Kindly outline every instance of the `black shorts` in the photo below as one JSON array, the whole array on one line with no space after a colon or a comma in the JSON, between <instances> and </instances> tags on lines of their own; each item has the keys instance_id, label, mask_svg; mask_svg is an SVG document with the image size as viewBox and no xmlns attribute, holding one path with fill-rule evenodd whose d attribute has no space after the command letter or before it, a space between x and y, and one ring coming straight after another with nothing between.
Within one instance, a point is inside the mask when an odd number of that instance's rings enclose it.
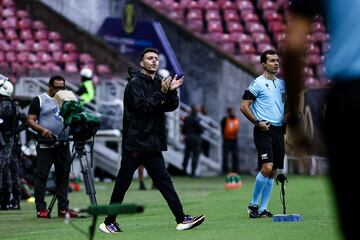
<instances>
[{"instance_id":1,"label":"black shorts","mask_svg":"<svg viewBox=\"0 0 360 240\"><path fill-rule=\"evenodd\" d=\"M263 163L273 162L273 170L278 169L283 169L284 161L285 150L284 141L284 127L280 126L274 126L270 125L269 131L262 131L257 128L259 127L254 127L254 141L258 154L258 166L260 170Z\"/></svg>"}]
</instances>

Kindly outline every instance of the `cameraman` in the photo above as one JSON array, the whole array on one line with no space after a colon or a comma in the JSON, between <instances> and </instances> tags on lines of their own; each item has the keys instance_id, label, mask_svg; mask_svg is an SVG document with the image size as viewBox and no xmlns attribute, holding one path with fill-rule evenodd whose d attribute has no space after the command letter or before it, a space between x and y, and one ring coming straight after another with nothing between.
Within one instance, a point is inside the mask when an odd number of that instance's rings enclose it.
<instances>
[{"instance_id":1,"label":"cameraman","mask_svg":"<svg viewBox=\"0 0 360 240\"><path fill-rule=\"evenodd\" d=\"M16 105L12 99L10 98L13 92L13 86L6 77L0 75L0 197L1 209L5 210L9 208L9 203L11 191L11 183L10 164L12 160L12 154L14 143L14 119L16 115Z\"/></svg>"},{"instance_id":2,"label":"cameraman","mask_svg":"<svg viewBox=\"0 0 360 240\"><path fill-rule=\"evenodd\" d=\"M56 143L56 145L54 140L55 135L59 140L66 140L68 137L68 131L63 129L64 127L62 119L59 114L59 107L56 100L53 98L58 91L65 89L65 79L61 76L52 76L49 81L48 88L49 86L48 92L35 97L31 102L28 113L28 122L30 127L38 133L37 156L35 183L34 189L37 214L38 218L49 218L49 213L46 209L45 195L48 176L53 163L55 167L56 185L59 192L58 199L58 217L65 217L66 213L72 218L79 216L72 210L68 208L69 203L67 195L68 195L68 187L70 164L71 157L67 141Z\"/></svg>"}]
</instances>

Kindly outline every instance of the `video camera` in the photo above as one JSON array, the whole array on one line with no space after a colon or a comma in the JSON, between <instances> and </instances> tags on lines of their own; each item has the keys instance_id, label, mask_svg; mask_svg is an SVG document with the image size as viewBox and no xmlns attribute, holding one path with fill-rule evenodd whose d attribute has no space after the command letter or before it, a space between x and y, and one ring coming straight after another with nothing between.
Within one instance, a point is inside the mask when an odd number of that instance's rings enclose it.
<instances>
[{"instance_id":1,"label":"video camera","mask_svg":"<svg viewBox=\"0 0 360 240\"><path fill-rule=\"evenodd\" d=\"M100 123L99 118L95 115L85 111L84 107L77 99L73 92L66 90L61 90L63 91L58 91L55 97L60 107L60 114L64 120L63 122L65 127L69 127L69 132L73 137L74 142L79 142L79 141L83 142L93 137L96 133L99 127Z\"/></svg>"}]
</instances>

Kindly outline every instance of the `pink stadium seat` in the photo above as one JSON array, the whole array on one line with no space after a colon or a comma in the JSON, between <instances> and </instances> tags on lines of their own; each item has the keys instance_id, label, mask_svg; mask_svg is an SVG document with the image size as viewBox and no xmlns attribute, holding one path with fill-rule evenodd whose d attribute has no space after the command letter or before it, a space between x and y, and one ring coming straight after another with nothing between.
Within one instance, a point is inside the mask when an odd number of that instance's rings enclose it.
<instances>
[{"instance_id":1,"label":"pink stadium seat","mask_svg":"<svg viewBox=\"0 0 360 240\"><path fill-rule=\"evenodd\" d=\"M211 10L209 9L215 10L219 10L220 8L218 2L214 1L213 1L209 0L211 1L206 1L206 3L205 3L203 8L207 10Z\"/></svg>"},{"instance_id":2,"label":"pink stadium seat","mask_svg":"<svg viewBox=\"0 0 360 240\"><path fill-rule=\"evenodd\" d=\"M62 60L62 58L63 52L59 51L54 51L56 52L52 52L52 57L54 62L61 62Z\"/></svg>"},{"instance_id":3,"label":"pink stadium seat","mask_svg":"<svg viewBox=\"0 0 360 240\"><path fill-rule=\"evenodd\" d=\"M79 55L79 59L80 63L93 63L94 61L93 57L89 54L87 53L82 53L80 54Z\"/></svg>"},{"instance_id":4,"label":"pink stadium seat","mask_svg":"<svg viewBox=\"0 0 360 240\"><path fill-rule=\"evenodd\" d=\"M237 0L236 3L237 1L237 5L238 9L242 12L245 11L254 11L254 7L252 3L253 2L251 2L247 0Z\"/></svg>"},{"instance_id":5,"label":"pink stadium seat","mask_svg":"<svg viewBox=\"0 0 360 240\"><path fill-rule=\"evenodd\" d=\"M61 72L62 70L62 68L58 65L54 63L51 63L50 67L51 65L51 71L54 72Z\"/></svg>"},{"instance_id":6,"label":"pink stadium seat","mask_svg":"<svg viewBox=\"0 0 360 240\"><path fill-rule=\"evenodd\" d=\"M228 21L227 23L226 21L226 26L227 30L229 33L238 32L243 32L243 27L241 23L237 21Z\"/></svg>"},{"instance_id":7,"label":"pink stadium seat","mask_svg":"<svg viewBox=\"0 0 360 240\"><path fill-rule=\"evenodd\" d=\"M314 40L314 41L318 42L322 42L330 40L329 39L329 35L324 32L314 32L313 34L312 32L312 36Z\"/></svg>"},{"instance_id":8,"label":"pink stadium seat","mask_svg":"<svg viewBox=\"0 0 360 240\"><path fill-rule=\"evenodd\" d=\"M17 26L17 18L14 16L6 18L2 21L2 27L5 28L16 28Z\"/></svg>"},{"instance_id":9,"label":"pink stadium seat","mask_svg":"<svg viewBox=\"0 0 360 240\"><path fill-rule=\"evenodd\" d=\"M168 5L169 11L184 11L185 7L184 5L179 3L179 2L174 1L174 2L169 3Z\"/></svg>"},{"instance_id":10,"label":"pink stadium seat","mask_svg":"<svg viewBox=\"0 0 360 240\"><path fill-rule=\"evenodd\" d=\"M254 44L246 43L240 43L240 53L243 54L256 54L256 50L253 45Z\"/></svg>"},{"instance_id":11,"label":"pink stadium seat","mask_svg":"<svg viewBox=\"0 0 360 240\"><path fill-rule=\"evenodd\" d=\"M0 42L0 49L5 52L8 51L12 50L11 46L10 45L5 39L1 39Z\"/></svg>"},{"instance_id":12,"label":"pink stadium seat","mask_svg":"<svg viewBox=\"0 0 360 240\"><path fill-rule=\"evenodd\" d=\"M8 7L13 7L15 4L13 0L2 0L1 5Z\"/></svg>"},{"instance_id":13,"label":"pink stadium seat","mask_svg":"<svg viewBox=\"0 0 360 240\"><path fill-rule=\"evenodd\" d=\"M51 55L46 52L38 52L37 55L38 58L41 63L46 63L52 61L52 59Z\"/></svg>"},{"instance_id":14,"label":"pink stadium seat","mask_svg":"<svg viewBox=\"0 0 360 240\"><path fill-rule=\"evenodd\" d=\"M61 41L57 41L53 42L50 42L48 48L49 51L53 52L57 51L61 51L62 49L62 45Z\"/></svg>"},{"instance_id":15,"label":"pink stadium seat","mask_svg":"<svg viewBox=\"0 0 360 240\"><path fill-rule=\"evenodd\" d=\"M313 77L314 76L313 69L309 67L305 66L303 70L303 73L305 77Z\"/></svg>"},{"instance_id":16,"label":"pink stadium seat","mask_svg":"<svg viewBox=\"0 0 360 240\"><path fill-rule=\"evenodd\" d=\"M321 32L325 33L326 32L324 24L321 22L313 22L311 27L313 32Z\"/></svg>"},{"instance_id":17,"label":"pink stadium seat","mask_svg":"<svg viewBox=\"0 0 360 240\"><path fill-rule=\"evenodd\" d=\"M47 39L45 39L38 42L35 42L33 46L33 50L36 51L48 51L49 47L49 43Z\"/></svg>"},{"instance_id":18,"label":"pink stadium seat","mask_svg":"<svg viewBox=\"0 0 360 240\"><path fill-rule=\"evenodd\" d=\"M236 40L237 42L242 43L246 43L251 44L253 41L251 37L247 34L243 33L233 32L234 33L230 33L230 37Z\"/></svg>"},{"instance_id":19,"label":"pink stadium seat","mask_svg":"<svg viewBox=\"0 0 360 240\"><path fill-rule=\"evenodd\" d=\"M320 54L320 50L318 46L312 43L310 44L308 44L307 49L307 54Z\"/></svg>"},{"instance_id":20,"label":"pink stadium seat","mask_svg":"<svg viewBox=\"0 0 360 240\"><path fill-rule=\"evenodd\" d=\"M274 50L275 48L272 44L266 43L260 43L258 44L257 45L257 51L259 54L267 50Z\"/></svg>"},{"instance_id":21,"label":"pink stadium seat","mask_svg":"<svg viewBox=\"0 0 360 240\"><path fill-rule=\"evenodd\" d=\"M31 26L31 20L29 18L25 18L25 17L23 18L17 22L17 28L20 29L29 29Z\"/></svg>"},{"instance_id":22,"label":"pink stadium seat","mask_svg":"<svg viewBox=\"0 0 360 240\"><path fill-rule=\"evenodd\" d=\"M206 10L205 15L205 19L206 21L215 20L221 20L221 16L220 15L219 10L209 9L211 10Z\"/></svg>"},{"instance_id":23,"label":"pink stadium seat","mask_svg":"<svg viewBox=\"0 0 360 240\"><path fill-rule=\"evenodd\" d=\"M272 10L268 10L263 13L264 19L267 21L276 21L283 22L283 16L278 13L277 12Z\"/></svg>"},{"instance_id":24,"label":"pink stadium seat","mask_svg":"<svg viewBox=\"0 0 360 240\"><path fill-rule=\"evenodd\" d=\"M314 37L311 35L307 35L306 40L308 44L314 43L315 41Z\"/></svg>"},{"instance_id":25,"label":"pink stadium seat","mask_svg":"<svg viewBox=\"0 0 360 240\"><path fill-rule=\"evenodd\" d=\"M18 36L16 30L12 28L8 28L6 29L5 30L5 38L8 40L13 40L18 38Z\"/></svg>"},{"instance_id":26,"label":"pink stadium seat","mask_svg":"<svg viewBox=\"0 0 360 240\"><path fill-rule=\"evenodd\" d=\"M218 43L221 50L227 53L233 54L237 54L236 53L235 43L231 42L221 42L219 43Z\"/></svg>"},{"instance_id":27,"label":"pink stadium seat","mask_svg":"<svg viewBox=\"0 0 360 240\"><path fill-rule=\"evenodd\" d=\"M51 41L59 41L61 40L61 36L59 32L54 31L50 31L49 33L48 31L48 39Z\"/></svg>"},{"instance_id":28,"label":"pink stadium seat","mask_svg":"<svg viewBox=\"0 0 360 240\"><path fill-rule=\"evenodd\" d=\"M70 42L65 42L67 43L64 43L63 47L64 51L68 52L72 52L77 50L77 49L75 44Z\"/></svg>"},{"instance_id":29,"label":"pink stadium seat","mask_svg":"<svg viewBox=\"0 0 360 240\"><path fill-rule=\"evenodd\" d=\"M240 21L240 18L236 10L232 9L228 9L230 10L225 10L224 9L223 14L225 21Z\"/></svg>"},{"instance_id":30,"label":"pink stadium seat","mask_svg":"<svg viewBox=\"0 0 360 240\"><path fill-rule=\"evenodd\" d=\"M29 29L21 29L20 32L20 39L27 40L27 39L31 39L33 38L32 35L32 31Z\"/></svg>"},{"instance_id":31,"label":"pink stadium seat","mask_svg":"<svg viewBox=\"0 0 360 240\"><path fill-rule=\"evenodd\" d=\"M77 66L75 62L66 62L65 65L65 71L69 73L77 73L79 71Z\"/></svg>"},{"instance_id":32,"label":"pink stadium seat","mask_svg":"<svg viewBox=\"0 0 360 240\"><path fill-rule=\"evenodd\" d=\"M110 70L109 66L103 64L100 64L96 65L96 72L100 75L106 75L110 74L111 70Z\"/></svg>"},{"instance_id":33,"label":"pink stadium seat","mask_svg":"<svg viewBox=\"0 0 360 240\"><path fill-rule=\"evenodd\" d=\"M169 12L168 15L169 17L175 21L179 22L183 22L184 20L184 10L173 10Z\"/></svg>"},{"instance_id":34,"label":"pink stadium seat","mask_svg":"<svg viewBox=\"0 0 360 240\"><path fill-rule=\"evenodd\" d=\"M32 28L36 31L42 30L46 30L46 28L45 24L41 21L36 20L32 22Z\"/></svg>"},{"instance_id":35,"label":"pink stadium seat","mask_svg":"<svg viewBox=\"0 0 360 240\"><path fill-rule=\"evenodd\" d=\"M36 40L40 40L47 39L48 35L47 31L45 30L39 30L35 32L34 33L34 39Z\"/></svg>"},{"instance_id":36,"label":"pink stadium seat","mask_svg":"<svg viewBox=\"0 0 360 240\"><path fill-rule=\"evenodd\" d=\"M254 33L252 34L253 40L256 43L266 43L270 44L271 42L270 38L269 37L266 33Z\"/></svg>"},{"instance_id":37,"label":"pink stadium seat","mask_svg":"<svg viewBox=\"0 0 360 240\"><path fill-rule=\"evenodd\" d=\"M30 53L29 52L28 59L30 63L38 63L39 61L37 55L38 54Z\"/></svg>"},{"instance_id":38,"label":"pink stadium seat","mask_svg":"<svg viewBox=\"0 0 360 240\"><path fill-rule=\"evenodd\" d=\"M246 23L249 22L253 22L258 23L259 21L259 19L258 15L252 12L248 12L243 14L242 13L242 18Z\"/></svg>"},{"instance_id":39,"label":"pink stadium seat","mask_svg":"<svg viewBox=\"0 0 360 240\"><path fill-rule=\"evenodd\" d=\"M276 32L274 33L280 32L284 32L286 28L284 23L283 23L279 21L270 21L272 22L268 22L268 29L272 32Z\"/></svg>"},{"instance_id":40,"label":"pink stadium seat","mask_svg":"<svg viewBox=\"0 0 360 240\"><path fill-rule=\"evenodd\" d=\"M224 1L222 4L220 4L222 8L222 9L227 10L231 10L229 9L236 10L237 8L237 7L236 3L229 0Z\"/></svg>"},{"instance_id":41,"label":"pink stadium seat","mask_svg":"<svg viewBox=\"0 0 360 240\"><path fill-rule=\"evenodd\" d=\"M306 61L309 65L317 65L321 63L321 57L317 54L309 54L308 56L307 54Z\"/></svg>"},{"instance_id":42,"label":"pink stadium seat","mask_svg":"<svg viewBox=\"0 0 360 240\"><path fill-rule=\"evenodd\" d=\"M4 17L6 18L10 17L15 16L15 8L11 7L6 7L8 8L3 9L1 14L3 18Z\"/></svg>"},{"instance_id":43,"label":"pink stadium seat","mask_svg":"<svg viewBox=\"0 0 360 240\"><path fill-rule=\"evenodd\" d=\"M16 56L17 61L22 63L24 62L28 62L29 60L29 52L19 52Z\"/></svg>"},{"instance_id":44,"label":"pink stadium seat","mask_svg":"<svg viewBox=\"0 0 360 240\"><path fill-rule=\"evenodd\" d=\"M281 33L282 32L278 33L274 33L274 39L273 39L276 44L278 44L285 41L286 37L286 33Z\"/></svg>"},{"instance_id":45,"label":"pink stadium seat","mask_svg":"<svg viewBox=\"0 0 360 240\"><path fill-rule=\"evenodd\" d=\"M198 1L194 0L181 0L180 2L183 6L188 8L190 10L201 10L202 8L202 6Z\"/></svg>"},{"instance_id":46,"label":"pink stadium seat","mask_svg":"<svg viewBox=\"0 0 360 240\"><path fill-rule=\"evenodd\" d=\"M15 62L16 60L16 54L14 52L10 51L8 52L6 52L5 57L6 61L9 62Z\"/></svg>"},{"instance_id":47,"label":"pink stadium seat","mask_svg":"<svg viewBox=\"0 0 360 240\"><path fill-rule=\"evenodd\" d=\"M78 57L77 53L75 52L71 52L67 53L68 52L62 54L62 61L65 62L76 62Z\"/></svg>"},{"instance_id":48,"label":"pink stadium seat","mask_svg":"<svg viewBox=\"0 0 360 240\"><path fill-rule=\"evenodd\" d=\"M207 31L210 33L217 32L221 32L222 34L223 30L222 26L221 21L213 20L208 22Z\"/></svg>"},{"instance_id":49,"label":"pink stadium seat","mask_svg":"<svg viewBox=\"0 0 360 240\"><path fill-rule=\"evenodd\" d=\"M35 42L33 39L26 39L24 43L25 50L26 49L29 51L33 50L33 46Z\"/></svg>"},{"instance_id":50,"label":"pink stadium seat","mask_svg":"<svg viewBox=\"0 0 360 240\"><path fill-rule=\"evenodd\" d=\"M16 12L16 16L21 19L26 18L30 17L29 16L28 12L25 10L17 10Z\"/></svg>"},{"instance_id":51,"label":"pink stadium seat","mask_svg":"<svg viewBox=\"0 0 360 240\"><path fill-rule=\"evenodd\" d=\"M259 32L265 33L265 29L263 25L259 23L255 22L246 22L245 27L250 33Z\"/></svg>"},{"instance_id":52,"label":"pink stadium seat","mask_svg":"<svg viewBox=\"0 0 360 240\"><path fill-rule=\"evenodd\" d=\"M267 1L261 1L263 2L259 4L259 8L264 11L267 10L277 10L278 6L277 7L276 3L273 2L269 0Z\"/></svg>"},{"instance_id":53,"label":"pink stadium seat","mask_svg":"<svg viewBox=\"0 0 360 240\"><path fill-rule=\"evenodd\" d=\"M202 20L202 11L198 9L193 9L189 10L189 11L186 17L187 20Z\"/></svg>"}]
</instances>

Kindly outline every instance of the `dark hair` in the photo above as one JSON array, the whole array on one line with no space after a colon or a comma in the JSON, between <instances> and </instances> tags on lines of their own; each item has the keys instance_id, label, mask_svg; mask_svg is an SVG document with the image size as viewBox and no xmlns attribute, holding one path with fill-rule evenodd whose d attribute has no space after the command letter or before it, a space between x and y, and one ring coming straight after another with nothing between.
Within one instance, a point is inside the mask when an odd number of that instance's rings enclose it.
<instances>
[{"instance_id":1,"label":"dark hair","mask_svg":"<svg viewBox=\"0 0 360 240\"><path fill-rule=\"evenodd\" d=\"M278 53L274 50L270 49L265 51L261 54L260 59L260 63L266 63L267 57L267 55L274 55Z\"/></svg>"},{"instance_id":2,"label":"dark hair","mask_svg":"<svg viewBox=\"0 0 360 240\"><path fill-rule=\"evenodd\" d=\"M58 75L53 75L55 76L51 76L48 84L49 86L53 86L53 84L55 80L62 81L64 82L64 86L65 84L65 80L62 76Z\"/></svg>"},{"instance_id":3,"label":"dark hair","mask_svg":"<svg viewBox=\"0 0 360 240\"><path fill-rule=\"evenodd\" d=\"M156 53L157 55L159 54L159 50L155 48L146 48L141 52L140 56L140 60L141 62L143 58L146 53L151 52Z\"/></svg>"}]
</instances>

